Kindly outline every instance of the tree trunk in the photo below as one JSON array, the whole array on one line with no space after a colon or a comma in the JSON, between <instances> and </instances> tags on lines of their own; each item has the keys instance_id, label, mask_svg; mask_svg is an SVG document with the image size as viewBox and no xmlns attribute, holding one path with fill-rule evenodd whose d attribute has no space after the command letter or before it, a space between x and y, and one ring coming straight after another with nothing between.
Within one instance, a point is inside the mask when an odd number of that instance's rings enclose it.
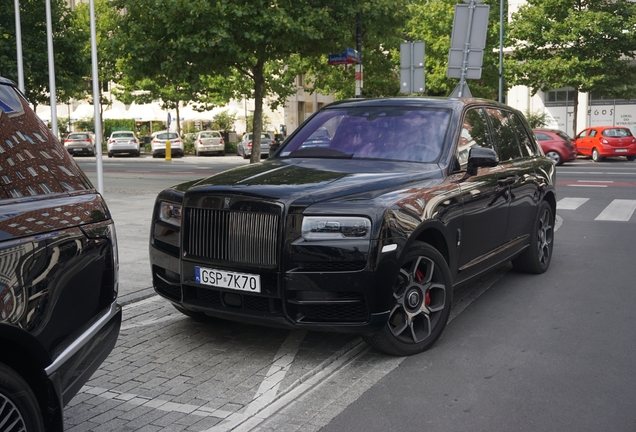
<instances>
[{"instance_id":1,"label":"tree trunk","mask_svg":"<svg viewBox=\"0 0 636 432\"><path fill-rule=\"evenodd\" d=\"M573 106L573 120L572 137L575 137L577 133L578 110L578 101L579 93L578 89L574 89Z\"/></svg>"},{"instance_id":2,"label":"tree trunk","mask_svg":"<svg viewBox=\"0 0 636 432\"><path fill-rule=\"evenodd\" d=\"M262 110L264 81L263 72L263 63L259 61L253 69L254 85L255 105L253 119L253 128L252 151L250 161L250 163L255 163L260 161L261 155L261 144L262 122Z\"/></svg>"}]
</instances>

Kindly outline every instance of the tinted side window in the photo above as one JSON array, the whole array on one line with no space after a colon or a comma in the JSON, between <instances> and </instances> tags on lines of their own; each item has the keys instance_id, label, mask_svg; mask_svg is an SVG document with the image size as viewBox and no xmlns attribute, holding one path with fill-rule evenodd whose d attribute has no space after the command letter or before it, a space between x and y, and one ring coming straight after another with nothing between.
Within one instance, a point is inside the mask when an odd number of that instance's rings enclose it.
<instances>
[{"instance_id":1,"label":"tinted side window","mask_svg":"<svg viewBox=\"0 0 636 432\"><path fill-rule=\"evenodd\" d=\"M521 151L523 157L527 157L534 156L538 154L538 152L535 146L534 140L531 139L522 121L517 114L512 112L507 112L511 127L514 129L517 139L519 147Z\"/></svg>"},{"instance_id":2,"label":"tinted side window","mask_svg":"<svg viewBox=\"0 0 636 432\"><path fill-rule=\"evenodd\" d=\"M551 137L545 134L541 133L535 132L535 134L538 140L541 141L547 140L551 140Z\"/></svg>"},{"instance_id":3,"label":"tinted side window","mask_svg":"<svg viewBox=\"0 0 636 432\"><path fill-rule=\"evenodd\" d=\"M597 133L597 131L595 130L591 130L589 136L591 137L595 137Z\"/></svg>"},{"instance_id":4,"label":"tinted side window","mask_svg":"<svg viewBox=\"0 0 636 432\"><path fill-rule=\"evenodd\" d=\"M73 163L69 154L52 135L47 128L11 86L0 84L0 199L17 198L89 189L90 185L85 182L85 178L77 166Z\"/></svg>"},{"instance_id":5,"label":"tinted side window","mask_svg":"<svg viewBox=\"0 0 636 432\"><path fill-rule=\"evenodd\" d=\"M587 130L585 130L578 134L577 138L583 138L587 136Z\"/></svg>"},{"instance_id":6,"label":"tinted side window","mask_svg":"<svg viewBox=\"0 0 636 432\"><path fill-rule=\"evenodd\" d=\"M506 112L495 108L487 108L486 111L490 120L500 162L503 162L521 158L522 154L518 145L515 131L511 124Z\"/></svg>"},{"instance_id":7,"label":"tinted side window","mask_svg":"<svg viewBox=\"0 0 636 432\"><path fill-rule=\"evenodd\" d=\"M480 108L467 111L463 122L462 129L457 148L457 156L461 169L466 169L470 149L475 146L482 147L493 148L488 131L484 110Z\"/></svg>"}]
</instances>

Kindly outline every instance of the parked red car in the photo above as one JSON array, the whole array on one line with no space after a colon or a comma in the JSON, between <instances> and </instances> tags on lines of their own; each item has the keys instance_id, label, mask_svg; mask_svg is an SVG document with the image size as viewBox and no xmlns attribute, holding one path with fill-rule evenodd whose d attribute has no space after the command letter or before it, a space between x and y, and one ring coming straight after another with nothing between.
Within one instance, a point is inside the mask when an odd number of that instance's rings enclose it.
<instances>
[{"instance_id":1,"label":"parked red car","mask_svg":"<svg viewBox=\"0 0 636 432\"><path fill-rule=\"evenodd\" d=\"M622 156L626 157L628 161L633 161L636 157L636 139L628 127L608 126L587 127L576 136L575 143L577 151L580 155L591 156L594 162L599 162L605 157Z\"/></svg>"},{"instance_id":2,"label":"parked red car","mask_svg":"<svg viewBox=\"0 0 636 432\"><path fill-rule=\"evenodd\" d=\"M573 140L566 134L560 130L542 129L534 129L533 131L539 142L546 156L550 158L556 165L560 165L566 162L576 159L577 153Z\"/></svg>"}]
</instances>

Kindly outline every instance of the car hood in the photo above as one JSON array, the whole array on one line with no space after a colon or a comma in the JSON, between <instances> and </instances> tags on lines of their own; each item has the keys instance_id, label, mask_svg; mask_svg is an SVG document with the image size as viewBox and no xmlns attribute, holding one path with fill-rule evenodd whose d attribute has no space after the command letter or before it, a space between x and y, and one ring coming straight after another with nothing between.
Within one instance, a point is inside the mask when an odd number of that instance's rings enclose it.
<instances>
[{"instance_id":1,"label":"car hood","mask_svg":"<svg viewBox=\"0 0 636 432\"><path fill-rule=\"evenodd\" d=\"M410 183L441 178L442 172L437 164L429 164L370 160L304 159L275 159L226 171L213 176L175 186L173 190L190 195L222 193L256 196L288 203L298 201L302 201L308 204L374 191L378 193L407 187Z\"/></svg>"}]
</instances>

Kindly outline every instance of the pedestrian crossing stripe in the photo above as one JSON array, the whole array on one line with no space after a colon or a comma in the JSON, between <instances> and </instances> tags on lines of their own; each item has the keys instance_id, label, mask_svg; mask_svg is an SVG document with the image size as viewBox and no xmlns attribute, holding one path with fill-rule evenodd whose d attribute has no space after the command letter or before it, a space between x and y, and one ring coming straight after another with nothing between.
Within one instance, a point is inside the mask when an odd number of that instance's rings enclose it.
<instances>
[{"instance_id":1,"label":"pedestrian crossing stripe","mask_svg":"<svg viewBox=\"0 0 636 432\"><path fill-rule=\"evenodd\" d=\"M620 221L624 222L629 221L636 210L636 200L615 199L593 220L598 221ZM557 210L576 210L584 204L589 201L589 198L583 198L567 197L557 201Z\"/></svg>"},{"instance_id":2,"label":"pedestrian crossing stripe","mask_svg":"<svg viewBox=\"0 0 636 432\"><path fill-rule=\"evenodd\" d=\"M631 200L615 199L594 220L619 221L628 221L636 209L636 200Z\"/></svg>"},{"instance_id":3,"label":"pedestrian crossing stripe","mask_svg":"<svg viewBox=\"0 0 636 432\"><path fill-rule=\"evenodd\" d=\"M575 210L583 204L589 200L589 198L575 198L567 197L569 198L564 198L558 201L557 206L557 210Z\"/></svg>"}]
</instances>

